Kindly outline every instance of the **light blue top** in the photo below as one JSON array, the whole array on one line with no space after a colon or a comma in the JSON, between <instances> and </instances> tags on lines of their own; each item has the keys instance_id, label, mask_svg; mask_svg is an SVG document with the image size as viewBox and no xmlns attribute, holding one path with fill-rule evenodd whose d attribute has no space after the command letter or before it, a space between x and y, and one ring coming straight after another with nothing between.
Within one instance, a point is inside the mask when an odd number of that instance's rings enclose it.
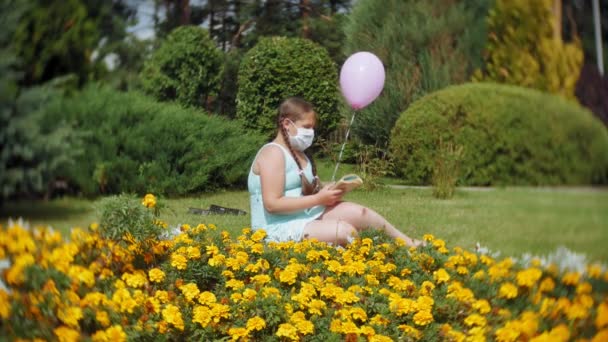
<instances>
[{"instance_id":1,"label":"light blue top","mask_svg":"<svg viewBox=\"0 0 608 342\"><path fill-rule=\"evenodd\" d=\"M248 188L250 195L251 221L251 229L256 230L262 228L267 232L267 240L280 242L292 240L297 241L302 240L304 226L311 221L316 219L325 211L325 206L319 205L303 210L297 212L281 214L274 214L270 213L265 209L262 196L260 176L253 173L253 163L248 178ZM299 169L292 155L286 148L279 144L271 142L263 146L257 153L254 163L261 150L269 145L275 145L280 147L283 151L285 162L285 181L284 196L289 197L302 197L302 191L301 179L299 173ZM304 173L311 184L314 178L310 160L308 160Z\"/></svg>"}]
</instances>

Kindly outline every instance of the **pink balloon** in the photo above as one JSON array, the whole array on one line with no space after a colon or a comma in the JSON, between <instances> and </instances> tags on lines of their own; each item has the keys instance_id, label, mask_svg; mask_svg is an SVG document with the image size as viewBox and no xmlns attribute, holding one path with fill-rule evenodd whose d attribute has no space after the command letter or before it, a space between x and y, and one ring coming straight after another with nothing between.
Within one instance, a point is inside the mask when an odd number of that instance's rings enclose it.
<instances>
[{"instance_id":1,"label":"pink balloon","mask_svg":"<svg viewBox=\"0 0 608 342\"><path fill-rule=\"evenodd\" d=\"M379 58L372 53L368 52L357 52L349 57L342 66L340 74L340 80L341 92L349 104L354 109L361 109L365 107L375 100L379 95L384 87L385 75L385 71L382 63Z\"/></svg>"}]
</instances>

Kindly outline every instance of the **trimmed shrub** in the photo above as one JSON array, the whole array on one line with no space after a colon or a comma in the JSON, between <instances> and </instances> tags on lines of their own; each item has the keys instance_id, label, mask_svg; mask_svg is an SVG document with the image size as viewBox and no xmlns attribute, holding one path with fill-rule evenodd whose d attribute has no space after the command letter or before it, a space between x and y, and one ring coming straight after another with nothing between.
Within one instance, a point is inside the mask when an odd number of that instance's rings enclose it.
<instances>
[{"instance_id":1,"label":"trimmed shrub","mask_svg":"<svg viewBox=\"0 0 608 342\"><path fill-rule=\"evenodd\" d=\"M286 98L292 96L299 96L312 103L318 115L318 125L317 134L324 137L335 128L340 118L337 109L339 95L337 85L337 68L326 50L312 41L298 38L273 37L271 38L262 38L258 44L246 53L240 66L238 78L237 109L237 117L242 121L244 126L270 137L276 131L276 119L279 104Z\"/></svg>"},{"instance_id":2,"label":"trimmed shrub","mask_svg":"<svg viewBox=\"0 0 608 342\"><path fill-rule=\"evenodd\" d=\"M560 97L527 88L487 83L475 83L450 87L426 96L413 104L401 115L392 132L390 147L393 155L397 174L410 184L430 184L440 140L462 146L465 152L461 161L459 183L465 185L544 185L606 183L608 179L608 131L590 112L577 104Z\"/></svg>"},{"instance_id":3,"label":"trimmed shrub","mask_svg":"<svg viewBox=\"0 0 608 342\"><path fill-rule=\"evenodd\" d=\"M244 186L250 163L257 149L263 142L259 135L244 132L237 123L193 109L186 109L176 104L159 103L136 92L122 93L106 87L91 85L75 96L57 101L47 107L47 120L49 125L60 117L73 122L76 127L87 134L84 145L85 156L79 159L66 176L79 187L84 194L90 195L129 192L142 193L149 191L169 195L181 195L212 190L219 187Z\"/></svg>"},{"instance_id":4,"label":"trimmed shrub","mask_svg":"<svg viewBox=\"0 0 608 342\"><path fill-rule=\"evenodd\" d=\"M222 52L218 49L206 30L195 26L182 26L172 31L161 45L145 63L141 75L141 83L144 91L161 101L167 101L176 100L180 103L187 106L195 106L207 108L207 102L218 94L222 79L223 59Z\"/></svg>"},{"instance_id":5,"label":"trimmed shrub","mask_svg":"<svg viewBox=\"0 0 608 342\"><path fill-rule=\"evenodd\" d=\"M378 56L386 68L386 80L383 92L374 102L357 114L353 127L355 135L367 144L376 144L384 148L388 143L391 130L399 115L414 101L421 96L449 85L467 82L475 68L482 66L481 52L485 43L485 17L492 1L412 0L359 0L354 7L345 28L346 39L345 52L347 56L355 52L363 50L372 52Z\"/></svg>"}]
</instances>

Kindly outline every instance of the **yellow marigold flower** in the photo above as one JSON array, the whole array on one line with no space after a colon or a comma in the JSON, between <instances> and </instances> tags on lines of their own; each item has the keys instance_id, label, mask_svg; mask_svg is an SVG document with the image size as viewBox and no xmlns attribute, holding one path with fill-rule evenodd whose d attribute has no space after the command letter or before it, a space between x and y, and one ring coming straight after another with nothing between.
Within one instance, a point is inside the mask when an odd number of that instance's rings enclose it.
<instances>
[{"instance_id":1,"label":"yellow marigold flower","mask_svg":"<svg viewBox=\"0 0 608 342\"><path fill-rule=\"evenodd\" d=\"M601 276L602 270L601 265L597 264L592 264L594 265L588 265L587 268L587 273L590 278L599 279Z\"/></svg>"},{"instance_id":2,"label":"yellow marigold flower","mask_svg":"<svg viewBox=\"0 0 608 342\"><path fill-rule=\"evenodd\" d=\"M107 336L107 341L112 341L112 342L116 341L120 342L125 341L127 340L127 336L122 327L118 325L114 325L106 330L105 332L106 338Z\"/></svg>"},{"instance_id":3,"label":"yellow marigold flower","mask_svg":"<svg viewBox=\"0 0 608 342\"><path fill-rule=\"evenodd\" d=\"M350 314L352 318L358 320L362 322L364 322L367 320L367 316L366 311L359 307L355 307L350 310Z\"/></svg>"},{"instance_id":4,"label":"yellow marigold flower","mask_svg":"<svg viewBox=\"0 0 608 342\"><path fill-rule=\"evenodd\" d=\"M257 296L257 291L248 288L243 291L243 298L244 298L249 301L254 301Z\"/></svg>"},{"instance_id":5,"label":"yellow marigold flower","mask_svg":"<svg viewBox=\"0 0 608 342\"><path fill-rule=\"evenodd\" d=\"M206 246L206 254L212 256L219 254L219 248L213 244Z\"/></svg>"},{"instance_id":6,"label":"yellow marigold flower","mask_svg":"<svg viewBox=\"0 0 608 342\"><path fill-rule=\"evenodd\" d=\"M200 248L198 247L192 246L188 246L186 249L186 254L187 254L189 259L199 259L201 256Z\"/></svg>"},{"instance_id":7,"label":"yellow marigold flower","mask_svg":"<svg viewBox=\"0 0 608 342\"><path fill-rule=\"evenodd\" d=\"M189 302L193 302L194 298L198 296L200 292L200 291L195 283L189 283L179 287L179 288L182 292L184 296L188 301Z\"/></svg>"},{"instance_id":8,"label":"yellow marigold flower","mask_svg":"<svg viewBox=\"0 0 608 342\"><path fill-rule=\"evenodd\" d=\"M110 324L110 322L108 314L106 311L96 311L96 314L95 319L104 327L108 327Z\"/></svg>"},{"instance_id":9,"label":"yellow marigold flower","mask_svg":"<svg viewBox=\"0 0 608 342\"><path fill-rule=\"evenodd\" d=\"M308 310L311 315L316 314L320 316L323 314L323 310L327 307L324 301L316 299L314 299L308 303Z\"/></svg>"},{"instance_id":10,"label":"yellow marigold flower","mask_svg":"<svg viewBox=\"0 0 608 342\"><path fill-rule=\"evenodd\" d=\"M7 319L10 315L11 310L11 306L8 295L4 290L0 289L0 318Z\"/></svg>"},{"instance_id":11,"label":"yellow marigold flower","mask_svg":"<svg viewBox=\"0 0 608 342\"><path fill-rule=\"evenodd\" d=\"M563 323L551 329L550 333L549 334L551 338L552 336L552 341L568 341L570 338L570 329Z\"/></svg>"},{"instance_id":12,"label":"yellow marigold flower","mask_svg":"<svg viewBox=\"0 0 608 342\"><path fill-rule=\"evenodd\" d=\"M373 336L369 339L369 342L393 342L393 339L387 336L386 336L378 334Z\"/></svg>"},{"instance_id":13,"label":"yellow marigold flower","mask_svg":"<svg viewBox=\"0 0 608 342\"><path fill-rule=\"evenodd\" d=\"M69 327L78 328L79 326L78 321L83 318L83 314L81 308L77 307L68 307L58 311L58 318Z\"/></svg>"},{"instance_id":14,"label":"yellow marigold flower","mask_svg":"<svg viewBox=\"0 0 608 342\"><path fill-rule=\"evenodd\" d=\"M369 286L376 286L380 284L380 283L376 277L375 275L366 275L365 277L366 281Z\"/></svg>"},{"instance_id":15,"label":"yellow marigold flower","mask_svg":"<svg viewBox=\"0 0 608 342\"><path fill-rule=\"evenodd\" d=\"M140 271L136 273L132 274L128 273L124 273L122 277L121 278L127 285L133 288L137 288L142 287L147 283L147 279L144 272Z\"/></svg>"},{"instance_id":16,"label":"yellow marigold flower","mask_svg":"<svg viewBox=\"0 0 608 342\"><path fill-rule=\"evenodd\" d=\"M185 270L187 267L187 259L184 255L177 253L172 253L171 258L171 265L179 270Z\"/></svg>"},{"instance_id":17,"label":"yellow marigold flower","mask_svg":"<svg viewBox=\"0 0 608 342\"><path fill-rule=\"evenodd\" d=\"M112 301L119 306L119 311L124 312L133 313L134 309L138 306L137 302L132 298L130 292L125 288L120 288L114 293L112 297Z\"/></svg>"},{"instance_id":18,"label":"yellow marigold flower","mask_svg":"<svg viewBox=\"0 0 608 342\"><path fill-rule=\"evenodd\" d=\"M431 242L436 238L431 234L424 234L423 236L423 240L428 241L426 242Z\"/></svg>"},{"instance_id":19,"label":"yellow marigold flower","mask_svg":"<svg viewBox=\"0 0 608 342\"><path fill-rule=\"evenodd\" d=\"M496 341L501 342L512 342L517 340L520 335L520 331L519 322L515 321L508 321L504 326L496 330L495 334L496 338Z\"/></svg>"},{"instance_id":20,"label":"yellow marigold flower","mask_svg":"<svg viewBox=\"0 0 608 342\"><path fill-rule=\"evenodd\" d=\"M286 270L281 271L279 277L280 282L290 284L288 285L292 285L295 283L298 273L294 269L290 269L288 264L288 266L284 269Z\"/></svg>"},{"instance_id":21,"label":"yellow marigold flower","mask_svg":"<svg viewBox=\"0 0 608 342\"><path fill-rule=\"evenodd\" d=\"M276 333L276 336L281 337L283 337L294 341L299 340L296 327L291 324L287 323L282 323L279 327Z\"/></svg>"},{"instance_id":22,"label":"yellow marigold flower","mask_svg":"<svg viewBox=\"0 0 608 342\"><path fill-rule=\"evenodd\" d=\"M474 305L473 303L473 308L477 310L481 314L486 314L490 312L491 311L491 307L488 301L484 299L480 299L480 300L475 301Z\"/></svg>"},{"instance_id":23,"label":"yellow marigold flower","mask_svg":"<svg viewBox=\"0 0 608 342\"><path fill-rule=\"evenodd\" d=\"M163 281L165 277L165 273L161 270L158 268L152 268L148 273L150 281L154 282L159 283Z\"/></svg>"},{"instance_id":24,"label":"yellow marigold flower","mask_svg":"<svg viewBox=\"0 0 608 342\"><path fill-rule=\"evenodd\" d=\"M597 329L599 330L607 326L608 326L608 305L606 302L602 302L597 308L597 314L594 322Z\"/></svg>"},{"instance_id":25,"label":"yellow marigold flower","mask_svg":"<svg viewBox=\"0 0 608 342\"><path fill-rule=\"evenodd\" d=\"M433 304L434 306L434 301L432 297L426 296L419 296L415 303L415 307L417 311L431 311Z\"/></svg>"},{"instance_id":26,"label":"yellow marigold flower","mask_svg":"<svg viewBox=\"0 0 608 342\"><path fill-rule=\"evenodd\" d=\"M542 271L536 268L530 268L525 270L517 272L516 279L519 286L531 288L536 284L542 275Z\"/></svg>"},{"instance_id":27,"label":"yellow marigold flower","mask_svg":"<svg viewBox=\"0 0 608 342\"><path fill-rule=\"evenodd\" d=\"M466 317L464 321L466 325L470 327L473 326L485 327L487 323L486 318L478 314L474 313Z\"/></svg>"},{"instance_id":28,"label":"yellow marigold flower","mask_svg":"<svg viewBox=\"0 0 608 342\"><path fill-rule=\"evenodd\" d=\"M536 334L538 327L538 313L531 311L526 311L521 315L520 322L520 331L528 336L533 336Z\"/></svg>"},{"instance_id":29,"label":"yellow marigold flower","mask_svg":"<svg viewBox=\"0 0 608 342\"><path fill-rule=\"evenodd\" d=\"M549 292L553 291L555 287L555 283L554 282L550 277L545 277L541 282L539 286L539 291L544 292Z\"/></svg>"},{"instance_id":30,"label":"yellow marigold flower","mask_svg":"<svg viewBox=\"0 0 608 342\"><path fill-rule=\"evenodd\" d=\"M588 309L590 309L592 308L594 303L593 299L590 295L586 294L580 294L576 299L576 301L582 305L584 307Z\"/></svg>"},{"instance_id":31,"label":"yellow marigold flower","mask_svg":"<svg viewBox=\"0 0 608 342\"><path fill-rule=\"evenodd\" d=\"M85 296L81 301L79 306L84 307L88 306L92 307L96 307L102 304L107 298L105 294L98 292L90 292L85 295Z\"/></svg>"},{"instance_id":32,"label":"yellow marigold flower","mask_svg":"<svg viewBox=\"0 0 608 342\"><path fill-rule=\"evenodd\" d=\"M233 341L236 341L240 339L244 339L248 337L249 335L249 330L245 328L239 327L233 327L228 330L228 334L231 336Z\"/></svg>"},{"instance_id":33,"label":"yellow marigold flower","mask_svg":"<svg viewBox=\"0 0 608 342\"><path fill-rule=\"evenodd\" d=\"M580 274L577 272L567 272L562 278L562 283L566 285L574 286L577 285L580 279Z\"/></svg>"},{"instance_id":34,"label":"yellow marigold flower","mask_svg":"<svg viewBox=\"0 0 608 342\"><path fill-rule=\"evenodd\" d=\"M242 301L243 297L241 293L233 293L230 297L233 303L237 303L241 301Z\"/></svg>"},{"instance_id":35,"label":"yellow marigold flower","mask_svg":"<svg viewBox=\"0 0 608 342\"><path fill-rule=\"evenodd\" d=\"M483 280L485 278L486 274L487 273L483 270L478 270L473 276L473 278L479 280Z\"/></svg>"},{"instance_id":36,"label":"yellow marigold flower","mask_svg":"<svg viewBox=\"0 0 608 342\"><path fill-rule=\"evenodd\" d=\"M446 283L450 280L450 276L446 270L442 268L438 269L438 270L433 272L433 274L434 278L437 283L437 284Z\"/></svg>"},{"instance_id":37,"label":"yellow marigold flower","mask_svg":"<svg viewBox=\"0 0 608 342\"><path fill-rule=\"evenodd\" d=\"M588 311L586 307L578 303L574 303L568 308L567 312L567 316L569 320L585 319L588 315Z\"/></svg>"},{"instance_id":38,"label":"yellow marigold flower","mask_svg":"<svg viewBox=\"0 0 608 342\"><path fill-rule=\"evenodd\" d=\"M154 298L158 299L161 303L168 303L169 301L169 299L168 292L163 290L157 290L155 293Z\"/></svg>"},{"instance_id":39,"label":"yellow marigold flower","mask_svg":"<svg viewBox=\"0 0 608 342\"><path fill-rule=\"evenodd\" d=\"M383 326L387 326L390 322L389 320L378 314L376 315L370 319L369 323L374 325Z\"/></svg>"},{"instance_id":40,"label":"yellow marigold flower","mask_svg":"<svg viewBox=\"0 0 608 342\"><path fill-rule=\"evenodd\" d=\"M152 194L146 194L141 204L148 208L154 208L156 205L156 197Z\"/></svg>"},{"instance_id":41,"label":"yellow marigold flower","mask_svg":"<svg viewBox=\"0 0 608 342\"><path fill-rule=\"evenodd\" d=\"M256 330L259 331L265 328L266 327L266 323L264 319L258 316L255 316L255 317L248 319L247 324L246 322L246 327L248 331L252 331Z\"/></svg>"},{"instance_id":42,"label":"yellow marigold flower","mask_svg":"<svg viewBox=\"0 0 608 342\"><path fill-rule=\"evenodd\" d=\"M290 323L291 323L295 326L299 333L306 335L307 334L312 334L314 331L314 324L306 319L304 313L300 311L293 313L290 318Z\"/></svg>"},{"instance_id":43,"label":"yellow marigold flower","mask_svg":"<svg viewBox=\"0 0 608 342\"><path fill-rule=\"evenodd\" d=\"M91 338L93 342L103 342L110 341L106 335L105 330L99 330L92 335Z\"/></svg>"},{"instance_id":44,"label":"yellow marigold flower","mask_svg":"<svg viewBox=\"0 0 608 342\"><path fill-rule=\"evenodd\" d=\"M8 283L12 285L19 285L23 283L24 279L24 271L28 266L33 265L35 261L34 257L30 254L21 254L16 257L13 265L8 270L5 276ZM62 271L67 270L71 261L66 262L66 266L61 268L55 267Z\"/></svg>"},{"instance_id":45,"label":"yellow marigold flower","mask_svg":"<svg viewBox=\"0 0 608 342\"><path fill-rule=\"evenodd\" d=\"M262 290L262 294L264 298L267 298L273 296L277 297L281 297L281 293L280 292L277 288L273 287L264 287Z\"/></svg>"},{"instance_id":46,"label":"yellow marigold flower","mask_svg":"<svg viewBox=\"0 0 608 342\"><path fill-rule=\"evenodd\" d=\"M83 283L88 287L93 287L95 284L95 275L89 270L81 266L70 266L68 274L71 278L77 280L82 283Z\"/></svg>"},{"instance_id":47,"label":"yellow marigold flower","mask_svg":"<svg viewBox=\"0 0 608 342\"><path fill-rule=\"evenodd\" d=\"M171 304L167 304L167 305L162 311L162 316L164 321L172 325L178 329L184 331L184 324L180 310L177 306Z\"/></svg>"},{"instance_id":48,"label":"yellow marigold flower","mask_svg":"<svg viewBox=\"0 0 608 342\"><path fill-rule=\"evenodd\" d=\"M486 255L481 255L480 257L480 261L484 264L488 266L490 266L494 264L494 260L490 257Z\"/></svg>"},{"instance_id":49,"label":"yellow marigold flower","mask_svg":"<svg viewBox=\"0 0 608 342\"><path fill-rule=\"evenodd\" d=\"M265 274L258 274L260 275L253 276L250 280L259 285L263 285L269 283L271 280L270 276L269 276Z\"/></svg>"},{"instance_id":50,"label":"yellow marigold flower","mask_svg":"<svg viewBox=\"0 0 608 342\"><path fill-rule=\"evenodd\" d=\"M197 323L198 323L204 328L208 326L211 321L212 317L211 309L207 308L209 307L197 305L193 310L193 315L192 322Z\"/></svg>"},{"instance_id":51,"label":"yellow marigold flower","mask_svg":"<svg viewBox=\"0 0 608 342\"><path fill-rule=\"evenodd\" d=\"M580 295L581 294L590 294L592 291L592 285L588 282L584 282L580 284L579 284L576 289L576 293Z\"/></svg>"},{"instance_id":52,"label":"yellow marigold flower","mask_svg":"<svg viewBox=\"0 0 608 342\"><path fill-rule=\"evenodd\" d=\"M608 329L603 329L596 334L591 341L592 342L601 342L608 341Z\"/></svg>"},{"instance_id":53,"label":"yellow marigold flower","mask_svg":"<svg viewBox=\"0 0 608 342\"><path fill-rule=\"evenodd\" d=\"M264 229L258 229L252 234L251 239L252 241L259 242L263 240L266 236L267 235Z\"/></svg>"},{"instance_id":54,"label":"yellow marigold flower","mask_svg":"<svg viewBox=\"0 0 608 342\"><path fill-rule=\"evenodd\" d=\"M212 305L211 310L211 314L213 318L213 321L217 323L222 319L220 318L230 318L231 316L230 312L230 308L228 305L218 304L217 303Z\"/></svg>"},{"instance_id":55,"label":"yellow marigold flower","mask_svg":"<svg viewBox=\"0 0 608 342\"><path fill-rule=\"evenodd\" d=\"M59 342L68 342L79 341L80 339L80 334L78 331L65 326L61 326L59 327L54 329L53 331Z\"/></svg>"},{"instance_id":56,"label":"yellow marigold flower","mask_svg":"<svg viewBox=\"0 0 608 342\"><path fill-rule=\"evenodd\" d=\"M264 245L261 243L257 243L251 246L251 252L257 254L262 254L264 251Z\"/></svg>"},{"instance_id":57,"label":"yellow marigold flower","mask_svg":"<svg viewBox=\"0 0 608 342\"><path fill-rule=\"evenodd\" d=\"M420 339L422 336L421 332L417 329L416 328L406 324L401 324L403 325L399 325L399 328L404 334L413 338L416 340Z\"/></svg>"},{"instance_id":58,"label":"yellow marigold flower","mask_svg":"<svg viewBox=\"0 0 608 342\"><path fill-rule=\"evenodd\" d=\"M506 283L502 284L499 290L499 297L503 298L510 299L517 297L518 293L518 289L517 288L514 284L510 283Z\"/></svg>"},{"instance_id":59,"label":"yellow marigold flower","mask_svg":"<svg viewBox=\"0 0 608 342\"><path fill-rule=\"evenodd\" d=\"M434 321L433 320L432 312L425 310L416 313L413 317L414 323L417 325L424 326L429 324Z\"/></svg>"},{"instance_id":60,"label":"yellow marigold flower","mask_svg":"<svg viewBox=\"0 0 608 342\"><path fill-rule=\"evenodd\" d=\"M457 270L457 273L461 275L465 275L469 273L468 269L467 268L463 266L458 266L456 272Z\"/></svg>"},{"instance_id":61,"label":"yellow marigold flower","mask_svg":"<svg viewBox=\"0 0 608 342\"><path fill-rule=\"evenodd\" d=\"M231 279L227 281L225 285L227 288L231 288L236 291L244 287L244 282L240 280L235 279Z\"/></svg>"}]
</instances>

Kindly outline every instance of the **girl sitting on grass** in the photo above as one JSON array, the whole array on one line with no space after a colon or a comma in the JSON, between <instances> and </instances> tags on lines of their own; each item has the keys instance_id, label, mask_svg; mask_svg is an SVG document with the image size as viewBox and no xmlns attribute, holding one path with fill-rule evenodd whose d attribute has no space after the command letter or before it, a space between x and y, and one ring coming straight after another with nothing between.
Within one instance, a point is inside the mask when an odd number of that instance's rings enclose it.
<instances>
[{"instance_id":1,"label":"girl sitting on grass","mask_svg":"<svg viewBox=\"0 0 608 342\"><path fill-rule=\"evenodd\" d=\"M280 242L289 240L316 239L320 241L341 245L345 245L356 237L358 231L371 227L385 231L390 237L403 239L408 246L419 246L421 242L410 238L401 232L375 211L354 203L341 201L343 191L331 189L331 184L321 187L314 163L304 152L313 143L316 115L311 104L300 98L292 97L287 99L280 105L277 121L277 135L273 141L263 146L258 152L251 166L248 178L248 187L250 194L252 229L265 229L268 240Z\"/></svg>"}]
</instances>

